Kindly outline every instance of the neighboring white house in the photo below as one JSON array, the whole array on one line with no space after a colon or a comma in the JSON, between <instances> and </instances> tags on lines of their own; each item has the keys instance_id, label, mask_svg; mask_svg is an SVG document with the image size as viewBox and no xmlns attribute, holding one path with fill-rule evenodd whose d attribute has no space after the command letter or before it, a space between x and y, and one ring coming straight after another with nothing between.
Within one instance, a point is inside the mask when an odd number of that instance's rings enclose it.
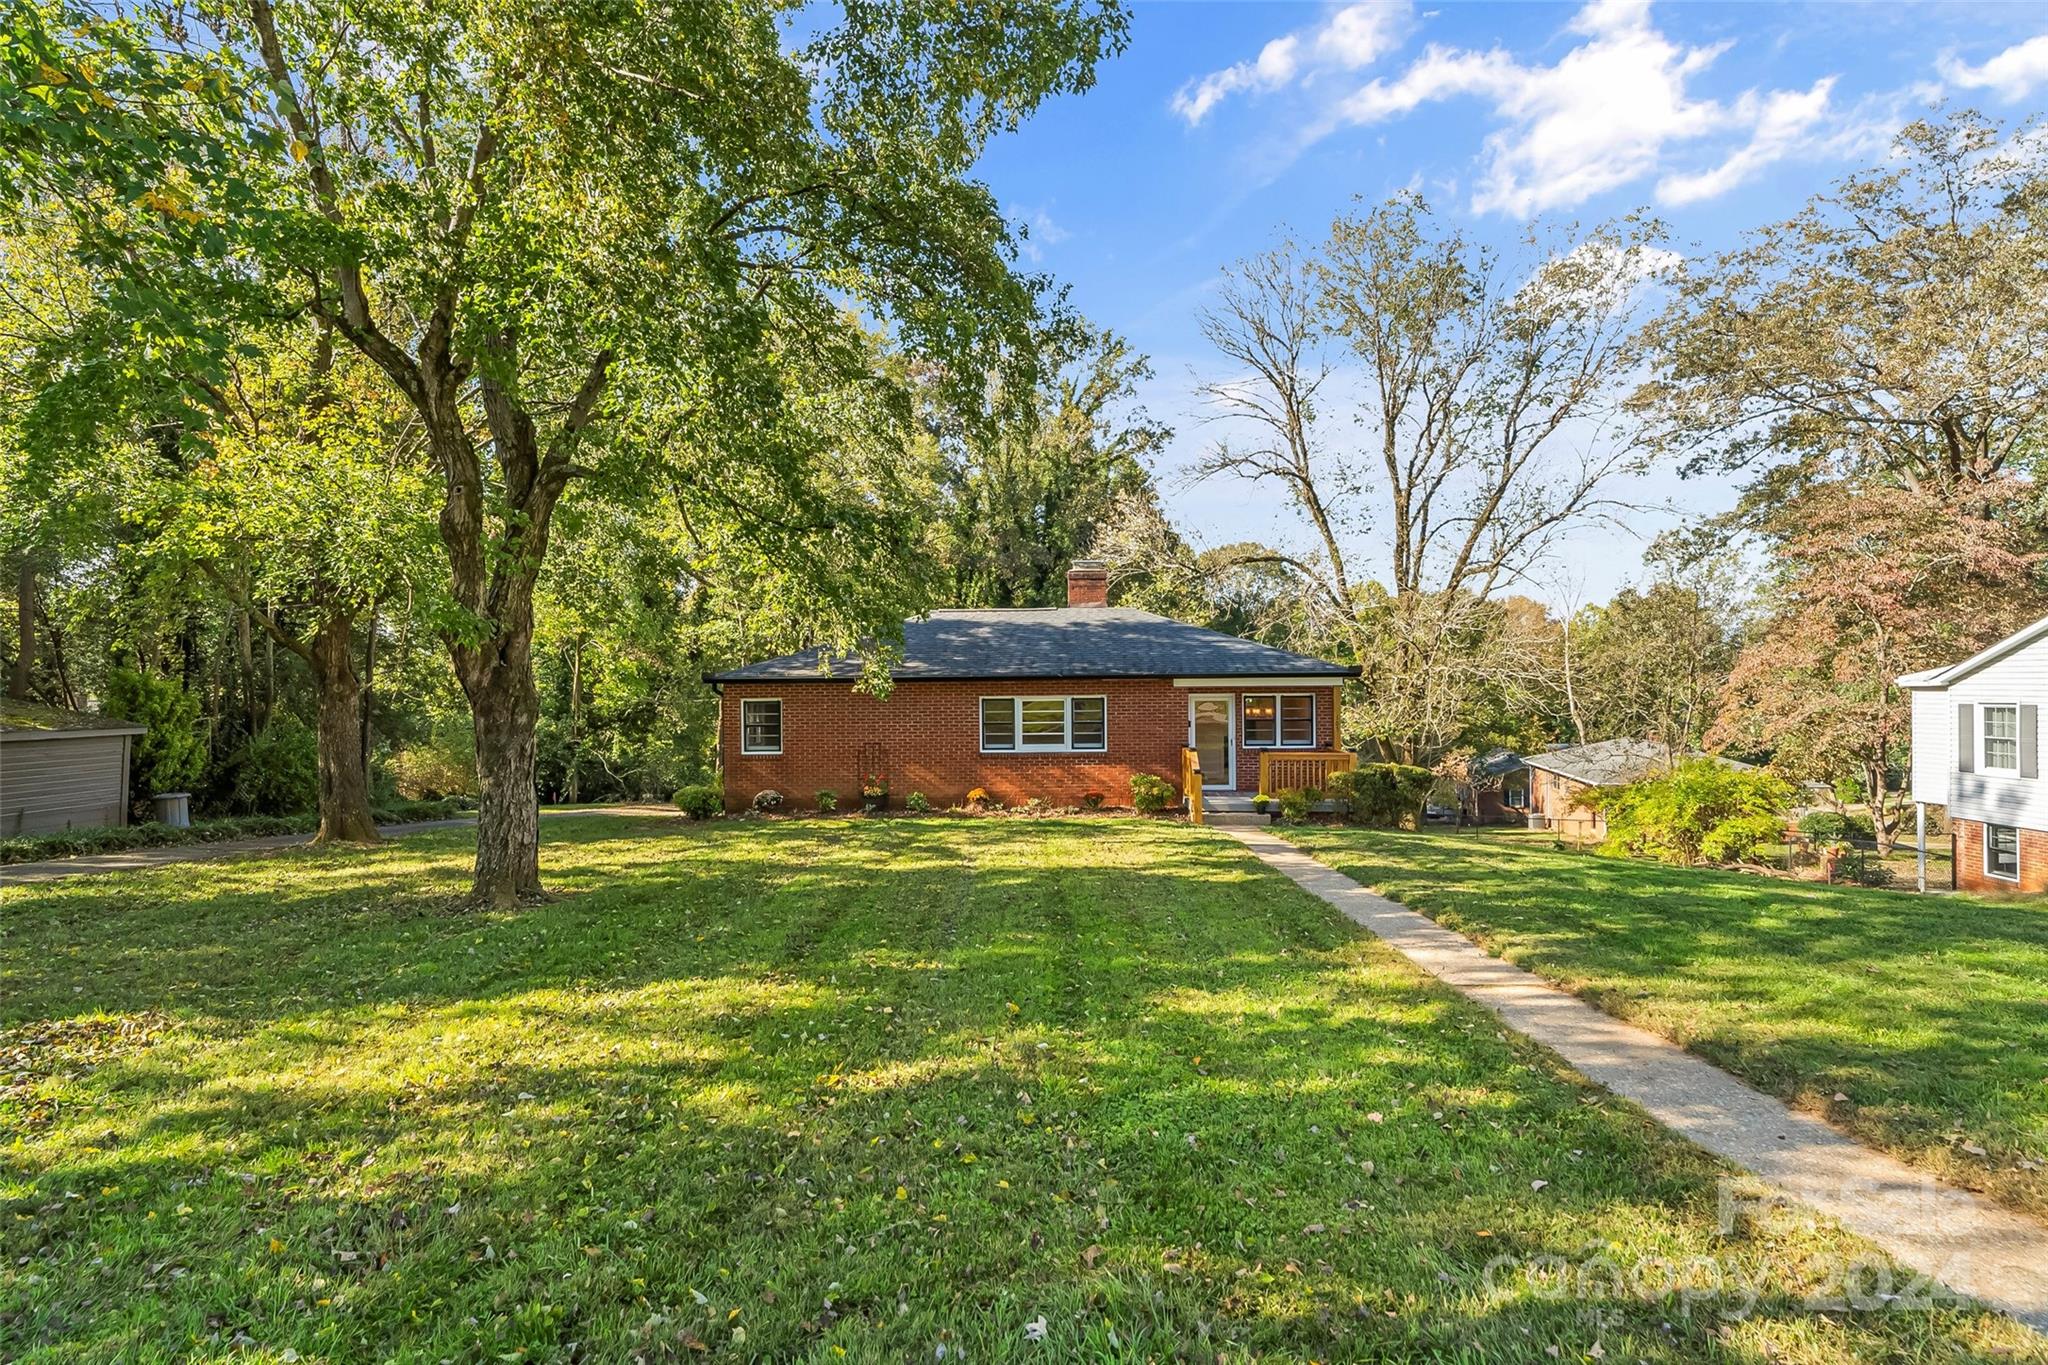
<instances>
[{"instance_id":1,"label":"neighboring white house","mask_svg":"<svg viewBox=\"0 0 2048 1365\"><path fill-rule=\"evenodd\" d=\"M2040 778L2039 709L2048 699L2048 617L1959 663L1898 678L1912 699L1912 793L1923 819L1926 804L1945 805L1956 837L1956 883L1959 889L2048 891L2048 785Z\"/></svg>"}]
</instances>

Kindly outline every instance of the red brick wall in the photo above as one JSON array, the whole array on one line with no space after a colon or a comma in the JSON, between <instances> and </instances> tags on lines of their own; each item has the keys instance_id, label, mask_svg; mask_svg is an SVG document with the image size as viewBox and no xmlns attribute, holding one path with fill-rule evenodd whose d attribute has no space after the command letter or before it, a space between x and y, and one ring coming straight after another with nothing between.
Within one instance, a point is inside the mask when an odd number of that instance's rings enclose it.
<instances>
[{"instance_id":1,"label":"red brick wall","mask_svg":"<svg viewBox=\"0 0 2048 1365\"><path fill-rule=\"evenodd\" d=\"M1952 822L1955 839L1955 874L1957 889L1982 892L2048 892L2048 832L2023 828L2019 832L2019 878L2018 883L1986 875L1984 868L1982 822L1958 819Z\"/></svg>"},{"instance_id":2,"label":"red brick wall","mask_svg":"<svg viewBox=\"0 0 2048 1365\"><path fill-rule=\"evenodd\" d=\"M1545 827L1569 842L1592 842L1605 837L1604 815L1574 804L1575 796L1588 788L1586 784L1540 769L1530 769L1529 774L1532 809L1546 817Z\"/></svg>"},{"instance_id":3,"label":"red brick wall","mask_svg":"<svg viewBox=\"0 0 2048 1365\"><path fill-rule=\"evenodd\" d=\"M875 745L894 807L913 791L922 792L937 808L961 803L976 786L1008 805L1040 797L1054 804L1076 804L1086 792L1101 791L1110 805L1129 805L1131 776L1146 771L1178 785L1188 733L1188 690L1156 680L1067 680L1021 684L970 682L900 682L885 700L854 692L848 682L729 683L724 690L720 735L728 807L742 808L762 789L774 788L795 807L808 808L821 788L836 791L843 808L858 805L862 758ZM978 700L985 695L1024 695L1104 695L1107 700L1107 749L1099 753L980 753ZM739 727L742 699L779 697L783 704L783 752L779 755L743 755ZM1334 746L1334 688L1315 688L1318 747ZM1259 751L1239 745L1237 787L1246 793L1256 789Z\"/></svg>"}]
</instances>

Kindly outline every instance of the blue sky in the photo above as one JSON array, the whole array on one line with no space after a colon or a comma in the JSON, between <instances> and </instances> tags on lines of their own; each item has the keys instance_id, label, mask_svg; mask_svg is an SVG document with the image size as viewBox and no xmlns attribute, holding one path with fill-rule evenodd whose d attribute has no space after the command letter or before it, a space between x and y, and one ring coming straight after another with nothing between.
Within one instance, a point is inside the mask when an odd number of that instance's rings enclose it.
<instances>
[{"instance_id":1,"label":"blue sky","mask_svg":"<svg viewBox=\"0 0 2048 1365\"><path fill-rule=\"evenodd\" d=\"M1197 331L1198 314L1224 265L1272 245L1287 228L1312 241L1355 196L1374 200L1411 185L1478 237L1507 242L1533 217L1589 223L1645 206L1669 224L1675 249L1710 252L1733 244L1745 228L1785 216L1843 171L1880 161L1892 130L1943 101L2014 122L2048 103L2048 8L2040 5L1650 5L1623 0L1584 4L1439 4L1370 0L1357 4L1137 4L1128 52L1105 67L1089 95L1057 101L989 152L981 171L1012 217L1032 230L1026 254L1066 284L1087 316L1128 336L1158 370L1146 406L1178 434L1158 472L1175 518L1202 543L1295 537L1293 520L1279 500L1231 483L1182 487L1180 472L1208 438L1192 390L1198 378L1227 378ZM1594 527L1573 536L1528 590L1553 601L1601 600L1640 574L1642 540L1674 518L1645 515L1628 531ZM1730 490L1662 476L1630 490L1633 498L1695 513L1725 507Z\"/></svg>"}]
</instances>

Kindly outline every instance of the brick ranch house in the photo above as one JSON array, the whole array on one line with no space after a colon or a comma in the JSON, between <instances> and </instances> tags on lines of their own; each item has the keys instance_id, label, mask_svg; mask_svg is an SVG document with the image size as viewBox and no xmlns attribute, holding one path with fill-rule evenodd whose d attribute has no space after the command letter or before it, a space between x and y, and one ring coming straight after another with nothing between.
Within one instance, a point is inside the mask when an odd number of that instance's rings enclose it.
<instances>
[{"instance_id":1,"label":"brick ranch house","mask_svg":"<svg viewBox=\"0 0 2048 1365\"><path fill-rule=\"evenodd\" d=\"M904 651L886 699L854 691L858 662L841 659L823 668L818 650L803 651L708 676L721 693L720 744L726 806L741 809L769 788L806 807L820 790L833 790L842 805L856 805L865 776L884 778L892 806L917 791L938 807L963 803L974 788L1007 805L1038 798L1063 806L1100 792L1108 805L1129 805L1131 777L1146 772L1181 786L1184 750L1198 752L1204 790L1254 792L1262 753L1328 752L1336 747L1337 688L1360 671L1137 610L1109 607L1107 571L1100 563L1078 560L1068 575L1067 608L941 610L904 625Z\"/></svg>"},{"instance_id":2,"label":"brick ranch house","mask_svg":"<svg viewBox=\"0 0 2048 1365\"><path fill-rule=\"evenodd\" d=\"M1958 663L1903 676L1897 684L1910 695L1912 712L1911 791L1915 801L1921 884L1925 885L1925 810L1928 803L1946 806L1954 841L1953 873L1958 890L2048 892L2048 798L2039 769L2039 708L2048 691L2048 617Z\"/></svg>"}]
</instances>

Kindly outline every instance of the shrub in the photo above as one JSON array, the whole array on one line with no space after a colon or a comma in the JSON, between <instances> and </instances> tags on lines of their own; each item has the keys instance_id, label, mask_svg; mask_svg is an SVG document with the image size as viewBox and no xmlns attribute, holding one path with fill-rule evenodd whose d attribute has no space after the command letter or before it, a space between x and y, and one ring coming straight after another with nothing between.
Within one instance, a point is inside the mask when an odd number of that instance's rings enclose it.
<instances>
[{"instance_id":1,"label":"shrub","mask_svg":"<svg viewBox=\"0 0 2048 1365\"><path fill-rule=\"evenodd\" d=\"M1301 823L1305 821L1312 808L1323 799L1323 793L1318 789L1284 789L1277 798L1282 819L1289 823Z\"/></svg>"},{"instance_id":2,"label":"shrub","mask_svg":"<svg viewBox=\"0 0 2048 1365\"><path fill-rule=\"evenodd\" d=\"M1138 773L1130 779L1133 807L1141 813L1153 814L1164 810L1175 801L1176 792L1172 784L1154 774Z\"/></svg>"},{"instance_id":3,"label":"shrub","mask_svg":"<svg viewBox=\"0 0 2048 1365\"><path fill-rule=\"evenodd\" d=\"M836 792L830 789L821 789L816 794L816 808L821 813L828 813L836 810L838 802Z\"/></svg>"},{"instance_id":4,"label":"shrub","mask_svg":"<svg viewBox=\"0 0 2048 1365\"><path fill-rule=\"evenodd\" d=\"M753 810L765 813L779 809L784 803L784 797L780 792L773 789L765 789L756 793L751 802Z\"/></svg>"},{"instance_id":5,"label":"shrub","mask_svg":"<svg viewBox=\"0 0 2048 1365\"><path fill-rule=\"evenodd\" d=\"M1890 886L1893 881L1892 871L1872 852L1851 847L1843 849L1834 864L1833 879L1874 887Z\"/></svg>"},{"instance_id":6,"label":"shrub","mask_svg":"<svg viewBox=\"0 0 2048 1365\"><path fill-rule=\"evenodd\" d=\"M1376 827L1414 829L1420 825L1423 806L1436 782L1435 775L1425 768L1402 764L1364 764L1348 771L1332 774L1328 780L1330 796L1345 803L1347 818L1353 823Z\"/></svg>"},{"instance_id":7,"label":"shrub","mask_svg":"<svg viewBox=\"0 0 2048 1365\"><path fill-rule=\"evenodd\" d=\"M373 806L373 815L379 824L422 822L457 818L474 812L477 803L466 797L446 797L430 801L395 799L378 802Z\"/></svg>"},{"instance_id":8,"label":"shrub","mask_svg":"<svg viewBox=\"0 0 2048 1365\"><path fill-rule=\"evenodd\" d=\"M394 752L389 760L394 787L400 795L410 799L436 799L446 796L475 796L477 787L473 744L467 729L444 735L438 731L424 740L406 745Z\"/></svg>"},{"instance_id":9,"label":"shrub","mask_svg":"<svg viewBox=\"0 0 2048 1365\"><path fill-rule=\"evenodd\" d=\"M1081 804L1084 809L1091 811L1097 811L1102 809L1106 803L1107 798L1106 793L1099 791L1089 791L1084 793L1081 798Z\"/></svg>"},{"instance_id":10,"label":"shrub","mask_svg":"<svg viewBox=\"0 0 2048 1365\"><path fill-rule=\"evenodd\" d=\"M1871 817L1861 812L1845 813L1818 809L1804 816L1797 822L1800 831L1818 842L1838 842L1850 839L1875 840L1875 830Z\"/></svg>"},{"instance_id":11,"label":"shrub","mask_svg":"<svg viewBox=\"0 0 2048 1365\"><path fill-rule=\"evenodd\" d=\"M1838 842L1847 837L1847 821L1841 813L1825 810L1815 810L1800 818L1797 825L1801 832L1817 842L1826 843Z\"/></svg>"},{"instance_id":12,"label":"shrub","mask_svg":"<svg viewBox=\"0 0 2048 1365\"><path fill-rule=\"evenodd\" d=\"M1707 831L1701 840L1700 853L1705 860L1713 862L1733 862L1754 861L1758 847L1779 841L1783 828L1783 819L1768 812L1737 816L1723 821Z\"/></svg>"},{"instance_id":13,"label":"shrub","mask_svg":"<svg viewBox=\"0 0 2048 1365\"><path fill-rule=\"evenodd\" d=\"M239 814L288 814L316 807L319 795L317 736L311 728L290 717L279 717L239 748L234 758L231 803Z\"/></svg>"},{"instance_id":14,"label":"shrub","mask_svg":"<svg viewBox=\"0 0 2048 1365\"><path fill-rule=\"evenodd\" d=\"M677 807L693 820L705 820L720 814L723 809L723 792L718 785L705 783L686 786L676 791L673 798Z\"/></svg>"},{"instance_id":15,"label":"shrub","mask_svg":"<svg viewBox=\"0 0 2048 1365\"><path fill-rule=\"evenodd\" d=\"M966 798L969 805L973 807L981 807L989 804L989 797L985 788L977 787L970 790Z\"/></svg>"},{"instance_id":16,"label":"shrub","mask_svg":"<svg viewBox=\"0 0 2048 1365\"><path fill-rule=\"evenodd\" d=\"M131 668L115 667L108 673L105 714L147 727L147 734L137 737L131 755L131 793L137 799L168 792L188 791L203 774L206 750L198 729L199 699L186 691L175 679L153 677Z\"/></svg>"},{"instance_id":17,"label":"shrub","mask_svg":"<svg viewBox=\"0 0 2048 1365\"><path fill-rule=\"evenodd\" d=\"M922 792L913 791L905 798L905 809L911 813L918 814L928 813L931 809L931 804L929 800Z\"/></svg>"},{"instance_id":18,"label":"shrub","mask_svg":"<svg viewBox=\"0 0 2048 1365\"><path fill-rule=\"evenodd\" d=\"M1608 830L1601 852L1646 857L1681 866L1742 855L1779 831L1793 791L1782 779L1765 771L1734 768L1706 757L1681 761L1671 772L1625 786L1587 791L1579 803L1605 814Z\"/></svg>"}]
</instances>

